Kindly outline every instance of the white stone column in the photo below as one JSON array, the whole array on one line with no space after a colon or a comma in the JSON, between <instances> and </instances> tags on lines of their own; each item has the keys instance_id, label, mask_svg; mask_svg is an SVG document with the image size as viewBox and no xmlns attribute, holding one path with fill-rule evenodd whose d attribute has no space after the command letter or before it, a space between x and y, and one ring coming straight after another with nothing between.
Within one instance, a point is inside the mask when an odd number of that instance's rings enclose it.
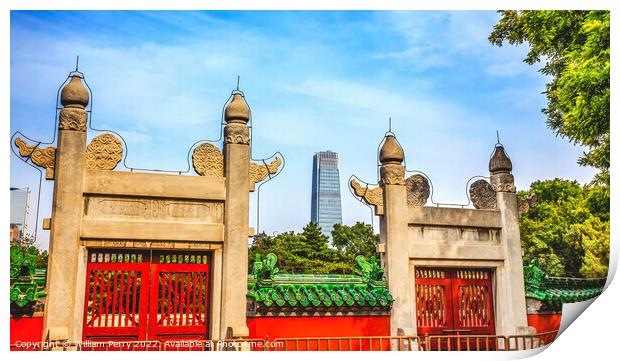
<instances>
[{"instance_id":1,"label":"white stone column","mask_svg":"<svg viewBox=\"0 0 620 361\"><path fill-rule=\"evenodd\" d=\"M77 278L80 261L80 231L83 203L84 153L86 142L86 131L87 113L85 109L89 100L89 95L78 76L73 76L68 84L61 91L61 102L64 107L59 113L59 128L54 171L54 184L46 290L48 294L46 300L43 331L43 338L52 341L81 341L82 309L84 295L77 293L79 283L86 280Z\"/></svg>"},{"instance_id":2,"label":"white stone column","mask_svg":"<svg viewBox=\"0 0 620 361\"><path fill-rule=\"evenodd\" d=\"M249 119L249 109L241 93L235 93L232 100L225 110L225 119L227 123L224 130L224 152L226 187L222 285L221 338L240 338L249 336L249 332L246 322L246 303L248 255L249 215L249 165L250 161L249 130L247 123Z\"/></svg>"},{"instance_id":3,"label":"white stone column","mask_svg":"<svg viewBox=\"0 0 620 361\"><path fill-rule=\"evenodd\" d=\"M489 169L491 173L491 184L496 193L497 201L497 208L501 213L501 244L504 255L504 263L497 271L497 304L496 308L499 313L496 317L496 333L500 335L509 335L521 333L528 326L525 295L521 243L519 225L519 215L516 190L514 183L514 178L512 174L512 164L501 145L497 145L489 165Z\"/></svg>"},{"instance_id":4,"label":"white stone column","mask_svg":"<svg viewBox=\"0 0 620 361\"><path fill-rule=\"evenodd\" d=\"M409 279L408 226L408 214L407 195L404 177L405 170L402 164L404 153L393 135L388 135L380 151L380 161L382 165L380 169L380 185L383 189L384 214L381 221L381 238L385 240L385 251L384 260L389 292L394 298L391 313L391 335L415 335L415 319L413 313L414 291Z\"/></svg>"}]
</instances>

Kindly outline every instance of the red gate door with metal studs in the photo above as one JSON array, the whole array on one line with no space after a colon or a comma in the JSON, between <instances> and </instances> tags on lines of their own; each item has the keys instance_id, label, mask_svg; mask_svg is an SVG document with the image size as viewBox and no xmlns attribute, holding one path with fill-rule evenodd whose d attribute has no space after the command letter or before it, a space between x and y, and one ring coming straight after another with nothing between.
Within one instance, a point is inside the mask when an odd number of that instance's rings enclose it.
<instances>
[{"instance_id":1,"label":"red gate door with metal studs","mask_svg":"<svg viewBox=\"0 0 620 361\"><path fill-rule=\"evenodd\" d=\"M416 318L418 335L494 335L493 298L491 278L491 271L483 269L458 269L426 268L416 267L415 274ZM454 341L448 346L448 337L440 343L436 342L428 346L433 349L445 349L449 346L454 349Z\"/></svg>"},{"instance_id":2,"label":"red gate door with metal studs","mask_svg":"<svg viewBox=\"0 0 620 361\"><path fill-rule=\"evenodd\" d=\"M207 255L187 252L164 253L116 250L94 250L89 253L87 269L83 329L83 340L102 341L194 340L206 340L209 316L208 309L208 291L209 279Z\"/></svg>"}]
</instances>

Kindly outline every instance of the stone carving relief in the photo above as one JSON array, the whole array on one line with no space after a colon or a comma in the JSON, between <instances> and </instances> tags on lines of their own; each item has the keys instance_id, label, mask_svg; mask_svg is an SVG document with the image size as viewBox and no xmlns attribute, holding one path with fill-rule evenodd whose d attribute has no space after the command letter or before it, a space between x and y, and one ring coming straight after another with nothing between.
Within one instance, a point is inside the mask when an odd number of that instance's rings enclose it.
<instances>
[{"instance_id":1,"label":"stone carving relief","mask_svg":"<svg viewBox=\"0 0 620 361\"><path fill-rule=\"evenodd\" d=\"M424 206L427 202L430 195L430 185L428 180L424 176L417 174L419 175L413 175L409 177L405 180L405 183L407 191L407 204L410 206Z\"/></svg>"},{"instance_id":2,"label":"stone carving relief","mask_svg":"<svg viewBox=\"0 0 620 361\"><path fill-rule=\"evenodd\" d=\"M98 170L113 170L122 159L123 155L123 149L120 140L112 134L103 134L94 138L87 147L84 157L85 165L85 169Z\"/></svg>"},{"instance_id":3,"label":"stone carving relief","mask_svg":"<svg viewBox=\"0 0 620 361\"><path fill-rule=\"evenodd\" d=\"M149 198L129 198L111 197L91 196L86 198L85 218L92 219L113 219L133 221L152 221L175 222L181 221L185 222L208 223L223 223L223 202L208 202L177 200L169 200Z\"/></svg>"},{"instance_id":4,"label":"stone carving relief","mask_svg":"<svg viewBox=\"0 0 620 361\"><path fill-rule=\"evenodd\" d=\"M265 179L270 175L277 173L278 169L281 165L282 161L280 157L276 157L272 162L268 164L260 163L259 164L255 163L250 163L250 167L249 171L250 175L250 182L257 183Z\"/></svg>"},{"instance_id":5,"label":"stone carving relief","mask_svg":"<svg viewBox=\"0 0 620 361\"><path fill-rule=\"evenodd\" d=\"M224 158L222 153L215 145L208 143L203 143L194 150L192 157L192 163L195 170L200 176L223 178L224 176Z\"/></svg>"},{"instance_id":6,"label":"stone carving relief","mask_svg":"<svg viewBox=\"0 0 620 361\"><path fill-rule=\"evenodd\" d=\"M46 169L45 177L48 181L54 179L54 174L55 158L56 148L52 147L48 147L43 149L39 148L38 145L29 146L25 141L18 137L15 140L15 145L19 148L19 152L20 156L25 157L29 157L35 165Z\"/></svg>"},{"instance_id":7,"label":"stone carving relief","mask_svg":"<svg viewBox=\"0 0 620 361\"><path fill-rule=\"evenodd\" d=\"M497 201L496 193L493 189L490 183L483 179L479 179L470 185L469 192L470 198L473 204L476 209L496 209Z\"/></svg>"},{"instance_id":8,"label":"stone carving relief","mask_svg":"<svg viewBox=\"0 0 620 361\"><path fill-rule=\"evenodd\" d=\"M230 144L240 144L249 145L249 131L248 126L244 124L234 123L230 123L225 126L224 131L224 139L225 143Z\"/></svg>"},{"instance_id":9,"label":"stone carving relief","mask_svg":"<svg viewBox=\"0 0 620 361\"><path fill-rule=\"evenodd\" d=\"M353 190L355 195L362 198L365 203L376 207L379 206L383 206L383 189L379 186L372 188L368 185L363 185L358 182L354 179L351 178L350 185Z\"/></svg>"},{"instance_id":10,"label":"stone carving relief","mask_svg":"<svg viewBox=\"0 0 620 361\"><path fill-rule=\"evenodd\" d=\"M380 167L380 185L404 185L404 177L405 171L403 166L398 164L387 164Z\"/></svg>"},{"instance_id":11,"label":"stone carving relief","mask_svg":"<svg viewBox=\"0 0 620 361\"><path fill-rule=\"evenodd\" d=\"M537 202L537 197L535 193L531 193L527 198L523 199L518 199L518 207L519 213L520 215L528 212L530 208L535 206Z\"/></svg>"},{"instance_id":12,"label":"stone carving relief","mask_svg":"<svg viewBox=\"0 0 620 361\"><path fill-rule=\"evenodd\" d=\"M491 186L495 192L505 192L516 193L516 188L514 182L514 175L507 173L501 173L499 174L495 174L491 176Z\"/></svg>"},{"instance_id":13,"label":"stone carving relief","mask_svg":"<svg viewBox=\"0 0 620 361\"><path fill-rule=\"evenodd\" d=\"M74 130L86 132L87 111L77 108L64 108L60 110L59 119L59 129L64 130Z\"/></svg>"}]
</instances>

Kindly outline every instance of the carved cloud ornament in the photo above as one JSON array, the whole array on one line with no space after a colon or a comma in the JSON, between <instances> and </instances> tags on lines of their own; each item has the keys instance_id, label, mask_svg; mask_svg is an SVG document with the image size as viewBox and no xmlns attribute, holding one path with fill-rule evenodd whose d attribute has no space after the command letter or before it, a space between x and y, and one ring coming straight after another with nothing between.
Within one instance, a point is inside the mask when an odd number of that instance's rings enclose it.
<instances>
[{"instance_id":1,"label":"carved cloud ornament","mask_svg":"<svg viewBox=\"0 0 620 361\"><path fill-rule=\"evenodd\" d=\"M122 159L123 155L123 149L120 140L112 134L103 134L94 138L87 147L84 155L85 167L86 169L97 170L113 170Z\"/></svg>"},{"instance_id":2,"label":"carved cloud ornament","mask_svg":"<svg viewBox=\"0 0 620 361\"><path fill-rule=\"evenodd\" d=\"M496 209L497 201L496 193L493 189L490 183L483 179L479 179L471 184L469 190L470 198L473 204L476 209Z\"/></svg>"},{"instance_id":3,"label":"carved cloud ornament","mask_svg":"<svg viewBox=\"0 0 620 361\"><path fill-rule=\"evenodd\" d=\"M25 157L29 157L33 163L40 167L45 168L46 172L45 177L48 181L54 179L54 172L55 158L56 148L52 147L48 147L43 149L39 148L38 145L29 146L25 141L18 137L15 140L15 145L19 148L19 152L20 156Z\"/></svg>"},{"instance_id":4,"label":"carved cloud ornament","mask_svg":"<svg viewBox=\"0 0 620 361\"><path fill-rule=\"evenodd\" d=\"M375 207L376 211L378 207L383 207L383 189L379 186L372 188L368 185L363 185L354 179L351 178L350 185L353 190L355 195L361 198L367 204ZM376 212L377 214L380 212Z\"/></svg>"},{"instance_id":5,"label":"carved cloud ornament","mask_svg":"<svg viewBox=\"0 0 620 361\"><path fill-rule=\"evenodd\" d=\"M428 180L424 176L420 175L412 175L405 180L405 183L407 191L407 204L410 206L415 206L419 207L425 205L430 195L430 185Z\"/></svg>"},{"instance_id":6,"label":"carved cloud ornament","mask_svg":"<svg viewBox=\"0 0 620 361\"><path fill-rule=\"evenodd\" d=\"M258 182L262 181L268 177L268 175L272 175L276 173L282 162L281 158L276 156L276 157L272 162L268 164L260 163L259 164L255 163L250 163L250 167L249 171L250 175L250 181L254 183L258 183Z\"/></svg>"},{"instance_id":7,"label":"carved cloud ornament","mask_svg":"<svg viewBox=\"0 0 620 361\"><path fill-rule=\"evenodd\" d=\"M203 143L194 150L192 157L192 163L195 170L199 175L208 177L223 178L224 176L224 158L222 152L214 145L210 143Z\"/></svg>"}]
</instances>

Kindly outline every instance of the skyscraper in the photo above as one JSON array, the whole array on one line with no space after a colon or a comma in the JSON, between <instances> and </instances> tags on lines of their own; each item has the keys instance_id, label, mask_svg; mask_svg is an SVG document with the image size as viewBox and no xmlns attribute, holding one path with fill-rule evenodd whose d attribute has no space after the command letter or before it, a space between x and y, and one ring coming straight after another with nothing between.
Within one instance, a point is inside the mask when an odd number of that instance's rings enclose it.
<instances>
[{"instance_id":1,"label":"skyscraper","mask_svg":"<svg viewBox=\"0 0 620 361\"><path fill-rule=\"evenodd\" d=\"M338 154L331 151L322 151L314 154L313 161L312 192L311 215L311 221L319 225L325 235L331 236L333 225L342 223L341 201L339 171Z\"/></svg>"},{"instance_id":2,"label":"skyscraper","mask_svg":"<svg viewBox=\"0 0 620 361\"><path fill-rule=\"evenodd\" d=\"M28 188L16 188L10 187L10 219L11 239L19 239L26 228L28 209L28 200L30 192Z\"/></svg>"}]
</instances>

